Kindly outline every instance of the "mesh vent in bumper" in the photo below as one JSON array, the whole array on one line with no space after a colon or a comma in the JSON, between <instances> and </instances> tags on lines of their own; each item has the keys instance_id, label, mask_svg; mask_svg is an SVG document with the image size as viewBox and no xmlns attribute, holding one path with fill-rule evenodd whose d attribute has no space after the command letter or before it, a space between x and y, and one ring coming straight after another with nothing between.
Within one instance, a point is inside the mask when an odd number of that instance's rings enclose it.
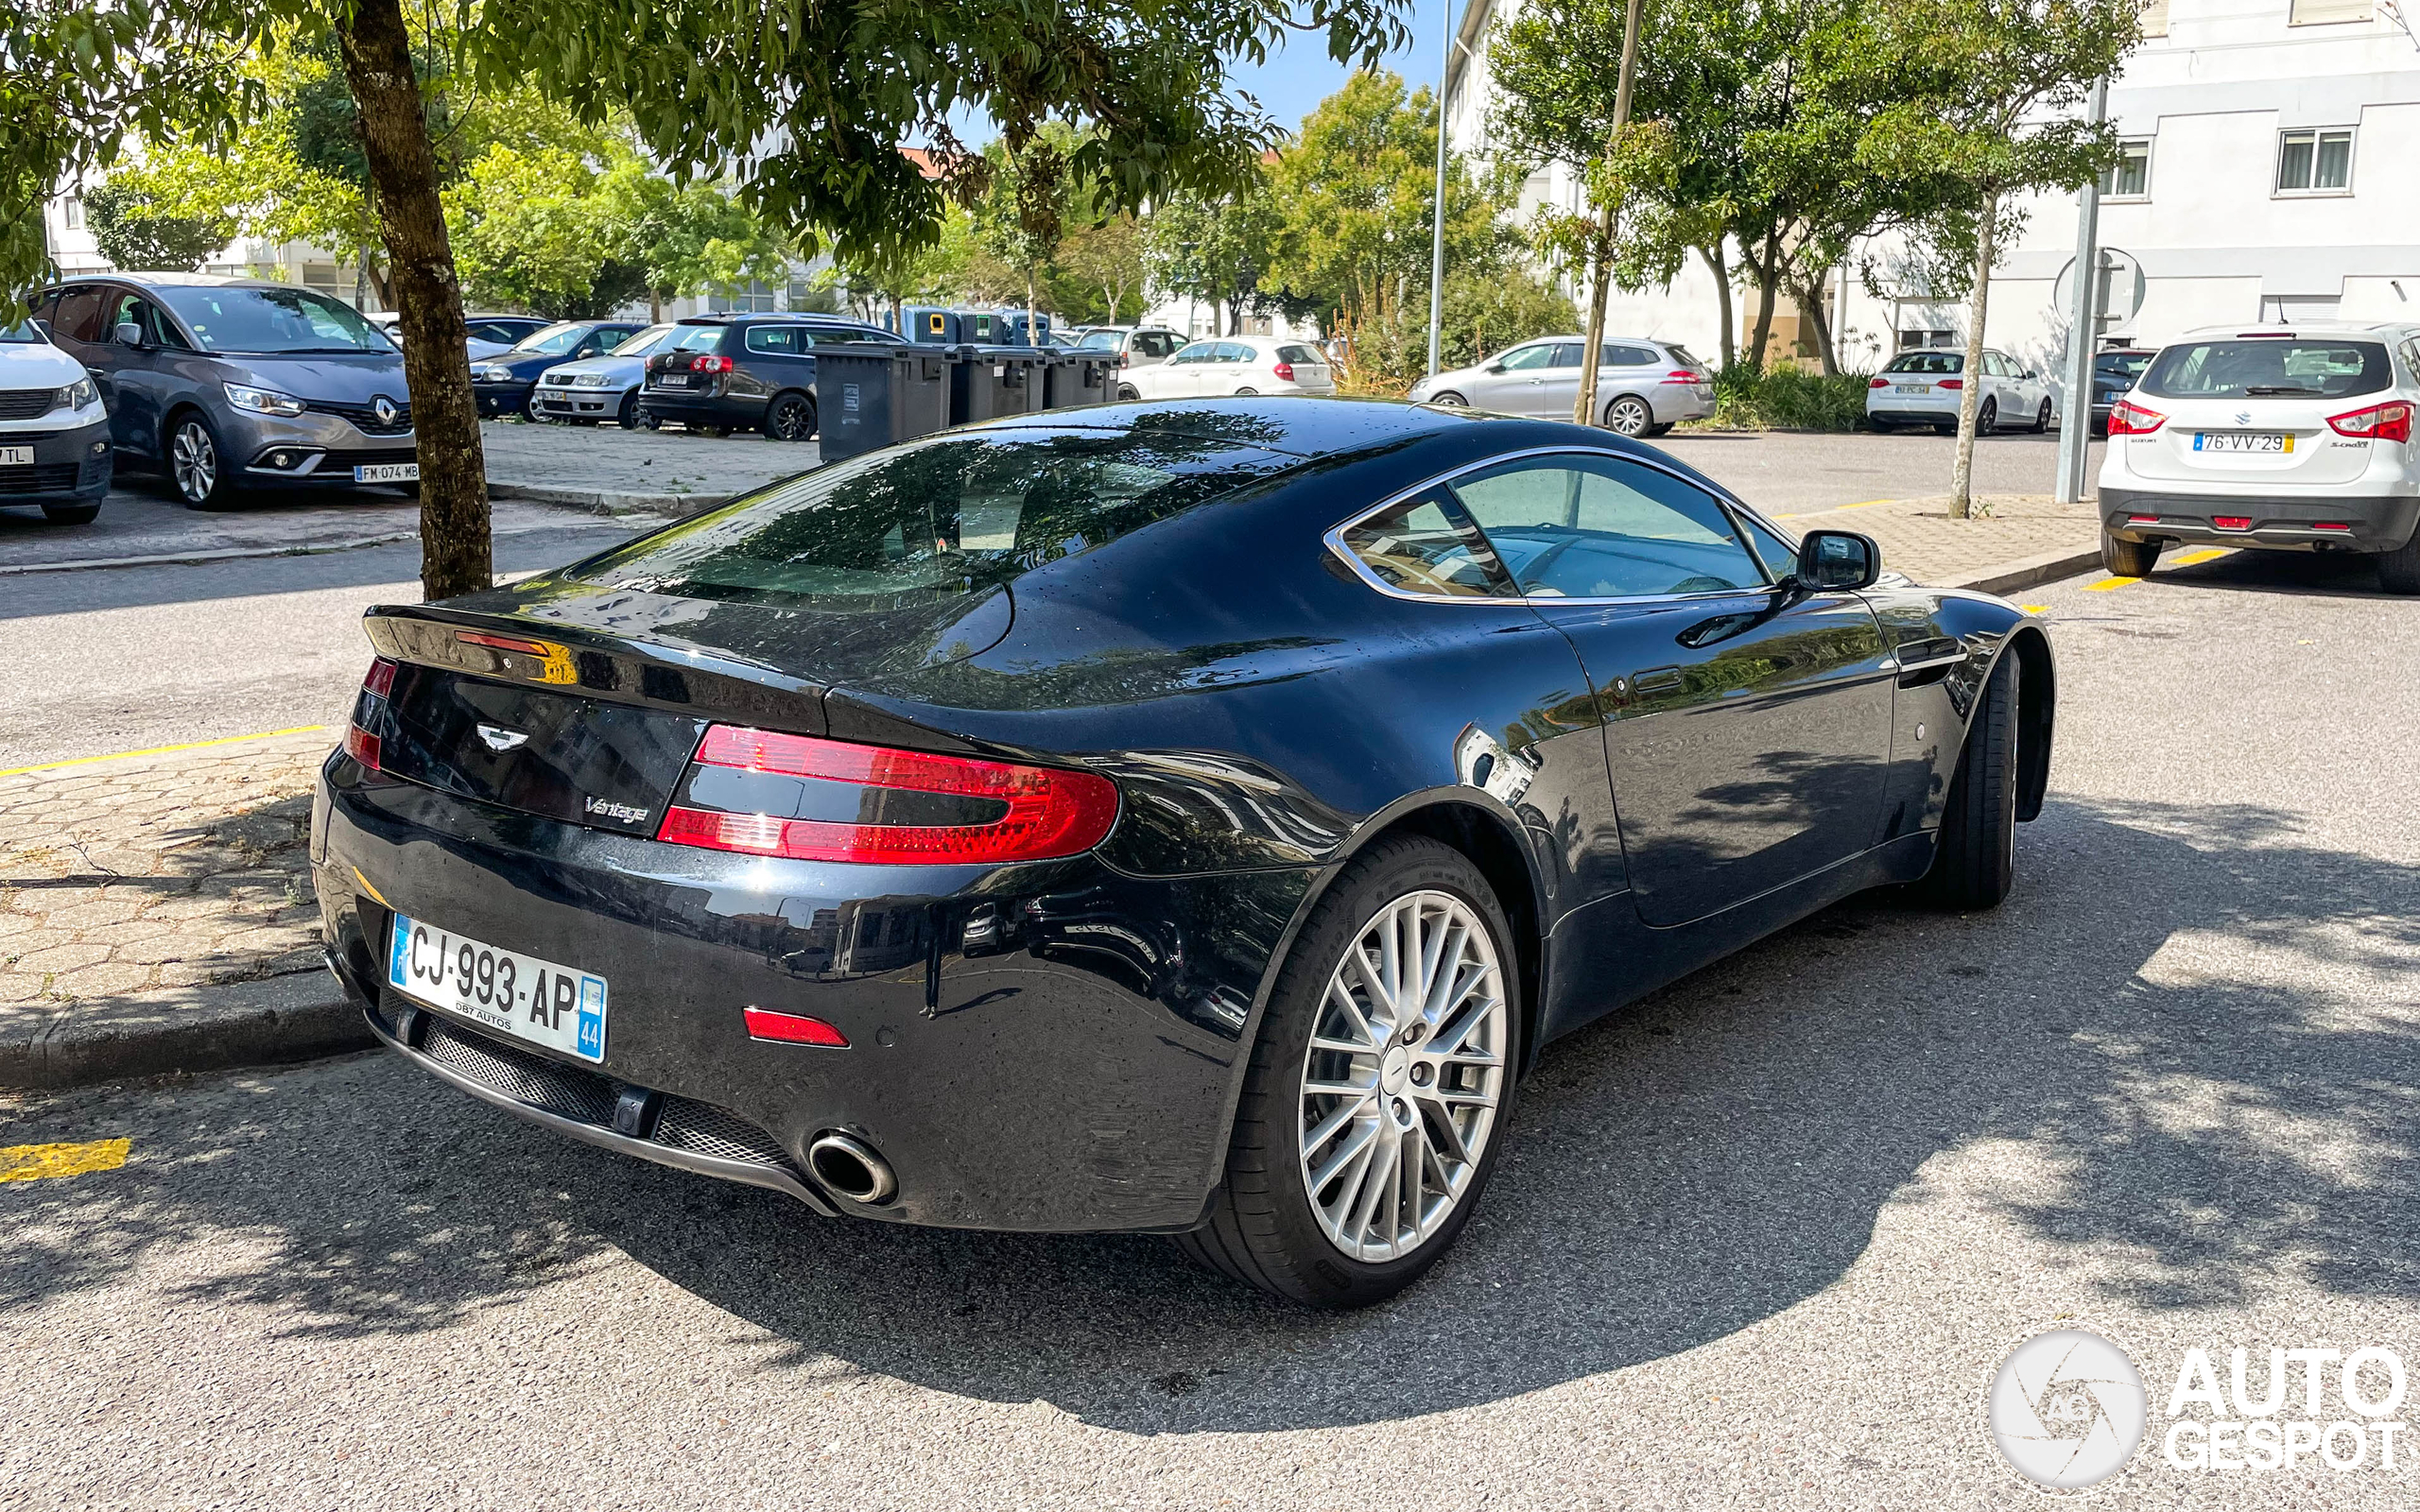
<instances>
[{"instance_id":1,"label":"mesh vent in bumper","mask_svg":"<svg viewBox=\"0 0 2420 1512\"><path fill-rule=\"evenodd\" d=\"M683 1097L666 1096L653 1136L654 1143L720 1159L762 1164L786 1164L786 1157L770 1134L751 1122L723 1108Z\"/></svg>"}]
</instances>

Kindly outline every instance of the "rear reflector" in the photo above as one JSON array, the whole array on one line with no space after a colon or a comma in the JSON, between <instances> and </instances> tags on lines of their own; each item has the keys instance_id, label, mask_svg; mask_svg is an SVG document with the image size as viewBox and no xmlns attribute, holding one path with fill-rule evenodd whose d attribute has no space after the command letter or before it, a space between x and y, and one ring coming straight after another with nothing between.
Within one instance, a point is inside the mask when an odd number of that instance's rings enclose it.
<instances>
[{"instance_id":1,"label":"rear reflector","mask_svg":"<svg viewBox=\"0 0 2420 1512\"><path fill-rule=\"evenodd\" d=\"M1116 785L1094 773L868 746L719 724L709 729L697 750L682 799L667 808L656 838L662 841L723 850L801 859L881 864L995 864L1072 856L1090 850L1106 837L1117 816ZM973 816L967 822L880 822L888 812L916 813L921 805L905 795L937 795ZM715 772L750 774L764 779L752 786L704 781ZM856 813L856 819L787 816L810 811ZM753 813L735 804L764 802Z\"/></svg>"},{"instance_id":2,"label":"rear reflector","mask_svg":"<svg viewBox=\"0 0 2420 1512\"><path fill-rule=\"evenodd\" d=\"M2245 530L2251 527L2252 520L2248 517L2214 516L2212 522L2214 527L2224 530Z\"/></svg>"},{"instance_id":3,"label":"rear reflector","mask_svg":"<svg viewBox=\"0 0 2420 1512\"><path fill-rule=\"evenodd\" d=\"M2333 532L2351 533L2352 527L2348 523L2317 523L2311 527L2317 530Z\"/></svg>"},{"instance_id":4,"label":"rear reflector","mask_svg":"<svg viewBox=\"0 0 2420 1512\"><path fill-rule=\"evenodd\" d=\"M2128 524L2157 524L2161 517L2154 514L2133 514L2128 517Z\"/></svg>"},{"instance_id":5,"label":"rear reflector","mask_svg":"<svg viewBox=\"0 0 2420 1512\"><path fill-rule=\"evenodd\" d=\"M848 1047L850 1042L840 1031L824 1021L807 1016L787 1014L749 1005L744 1008L744 1019L751 1037L757 1040L842 1048Z\"/></svg>"}]
</instances>

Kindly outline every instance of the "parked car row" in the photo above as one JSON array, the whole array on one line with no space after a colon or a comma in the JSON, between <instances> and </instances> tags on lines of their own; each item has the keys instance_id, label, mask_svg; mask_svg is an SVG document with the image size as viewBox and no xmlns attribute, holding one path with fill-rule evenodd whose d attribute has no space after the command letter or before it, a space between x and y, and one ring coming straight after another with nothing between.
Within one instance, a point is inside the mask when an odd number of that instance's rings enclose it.
<instances>
[{"instance_id":1,"label":"parked car row","mask_svg":"<svg viewBox=\"0 0 2420 1512\"><path fill-rule=\"evenodd\" d=\"M1928 426L1945 435L1956 433L1964 391L1971 380L1979 387L1977 431L1981 435L2005 427L2020 427L2038 434L2048 430L2057 412L2049 387L2039 371L1998 349L1983 349L1979 374L1968 374L1963 351L1929 348L1901 352L1869 381L1866 407L1870 424L1880 433L1903 426Z\"/></svg>"},{"instance_id":2,"label":"parked car row","mask_svg":"<svg viewBox=\"0 0 2420 1512\"><path fill-rule=\"evenodd\" d=\"M1659 437L1682 421L1711 417L1716 400L1711 370L1678 343L1625 338L1601 343L1596 390L1600 424L1630 437ZM1580 394L1585 339L1578 335L1559 335L1521 343L1470 367L1441 372L1412 385L1410 400L1545 419L1572 419Z\"/></svg>"}]
</instances>

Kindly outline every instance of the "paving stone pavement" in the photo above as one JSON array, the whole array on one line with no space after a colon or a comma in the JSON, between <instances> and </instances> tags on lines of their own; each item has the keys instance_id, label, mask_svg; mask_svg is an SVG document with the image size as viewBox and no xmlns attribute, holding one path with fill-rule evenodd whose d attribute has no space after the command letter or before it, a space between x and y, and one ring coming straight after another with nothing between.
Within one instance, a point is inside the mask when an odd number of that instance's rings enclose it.
<instances>
[{"instance_id":1,"label":"paving stone pavement","mask_svg":"<svg viewBox=\"0 0 2420 1512\"><path fill-rule=\"evenodd\" d=\"M1929 585L1995 583L2026 563L2041 563L2042 580L2082 569L2098 557L2098 507L2091 501L2061 506L2043 493L1979 496L1975 503L1989 512L1962 521L1949 515L1947 496L1888 500L1780 517L1787 527L1801 533L1821 528L1855 531L1872 536L1882 547L1885 567Z\"/></svg>"},{"instance_id":2,"label":"paving stone pavement","mask_svg":"<svg viewBox=\"0 0 2420 1512\"><path fill-rule=\"evenodd\" d=\"M148 989L210 987L320 971L317 906L306 871L311 782L335 735L318 731L179 753L0 777L0 1035L37 1016L101 1010Z\"/></svg>"},{"instance_id":3,"label":"paving stone pavement","mask_svg":"<svg viewBox=\"0 0 2420 1512\"><path fill-rule=\"evenodd\" d=\"M615 426L585 427L493 420L482 423L482 438L492 491L497 498L519 498L621 512L628 509L683 511L719 501L819 465L821 450L813 443L780 443L748 432L717 439L679 430L624 431Z\"/></svg>"}]
</instances>

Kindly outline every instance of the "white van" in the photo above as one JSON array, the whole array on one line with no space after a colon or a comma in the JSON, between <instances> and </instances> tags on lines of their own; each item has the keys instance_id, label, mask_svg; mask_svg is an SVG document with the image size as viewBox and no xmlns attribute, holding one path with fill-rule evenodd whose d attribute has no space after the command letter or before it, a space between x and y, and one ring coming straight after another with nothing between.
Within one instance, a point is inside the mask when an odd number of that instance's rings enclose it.
<instances>
[{"instance_id":1,"label":"white van","mask_svg":"<svg viewBox=\"0 0 2420 1512\"><path fill-rule=\"evenodd\" d=\"M0 506L39 506L55 524L86 524L95 519L112 481L113 467L108 414L92 376L78 360L51 343L45 331L34 321L0 329Z\"/></svg>"}]
</instances>

